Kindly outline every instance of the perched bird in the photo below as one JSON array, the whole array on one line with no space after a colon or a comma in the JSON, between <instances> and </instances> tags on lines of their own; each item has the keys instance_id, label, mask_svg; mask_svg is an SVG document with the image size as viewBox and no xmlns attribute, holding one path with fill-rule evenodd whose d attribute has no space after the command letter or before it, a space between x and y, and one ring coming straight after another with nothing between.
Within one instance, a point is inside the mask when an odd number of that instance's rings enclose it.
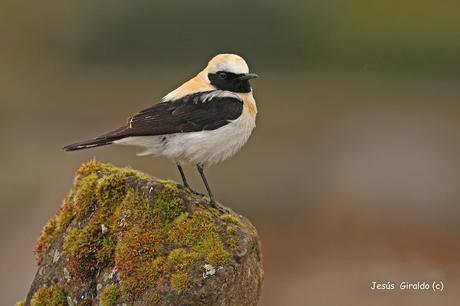
<instances>
[{"instance_id":1,"label":"perched bird","mask_svg":"<svg viewBox=\"0 0 460 306\"><path fill-rule=\"evenodd\" d=\"M194 77L163 97L161 102L143 110L128 119L127 123L119 128L96 138L66 146L64 150L71 151L113 144L138 146L146 149L137 155L148 155L163 156L175 161L185 186L191 189L183 170L182 164L187 162L196 165L210 197L211 205L217 208L217 203L204 173L204 168L221 162L233 156L246 143L254 128L257 110L249 80L259 76L249 73L248 65L242 57L234 54L219 54L210 60L205 68Z\"/></svg>"}]
</instances>

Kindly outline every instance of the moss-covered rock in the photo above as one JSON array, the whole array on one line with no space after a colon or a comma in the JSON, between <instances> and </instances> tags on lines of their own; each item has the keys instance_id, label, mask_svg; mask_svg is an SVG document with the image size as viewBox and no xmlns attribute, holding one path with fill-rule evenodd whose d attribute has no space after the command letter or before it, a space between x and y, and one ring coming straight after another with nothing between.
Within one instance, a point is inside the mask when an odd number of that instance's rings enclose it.
<instances>
[{"instance_id":1,"label":"moss-covered rock","mask_svg":"<svg viewBox=\"0 0 460 306\"><path fill-rule=\"evenodd\" d=\"M174 304L213 305L255 305L260 297L263 275L259 240L255 229L247 219L231 211L226 215L209 206L209 199L194 194L182 186L170 181L162 181L128 168L118 168L111 165L91 161L82 165L77 173L73 188L55 217L50 220L41 233L36 249L36 256L39 268L24 305L42 305L40 301L53 301L51 305L115 305L124 303L128 305L170 305Z\"/></svg>"},{"instance_id":2,"label":"moss-covered rock","mask_svg":"<svg viewBox=\"0 0 460 306\"><path fill-rule=\"evenodd\" d=\"M120 296L118 287L113 285L110 285L103 289L100 296L99 304L102 306L115 306Z\"/></svg>"},{"instance_id":3,"label":"moss-covered rock","mask_svg":"<svg viewBox=\"0 0 460 306\"><path fill-rule=\"evenodd\" d=\"M67 306L67 298L65 293L62 288L55 285L52 285L48 287L42 287L35 291L32 297L31 302L32 306Z\"/></svg>"}]
</instances>

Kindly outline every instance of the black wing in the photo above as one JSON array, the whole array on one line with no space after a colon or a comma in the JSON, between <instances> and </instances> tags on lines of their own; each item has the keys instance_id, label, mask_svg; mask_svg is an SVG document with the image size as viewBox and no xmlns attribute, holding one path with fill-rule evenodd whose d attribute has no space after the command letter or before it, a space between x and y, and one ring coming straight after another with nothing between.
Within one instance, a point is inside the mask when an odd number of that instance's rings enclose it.
<instances>
[{"instance_id":1,"label":"black wing","mask_svg":"<svg viewBox=\"0 0 460 306\"><path fill-rule=\"evenodd\" d=\"M138 136L159 135L217 129L227 124L232 120L237 119L241 114L243 110L243 102L235 95L226 95L219 91L210 91L192 94L173 101L167 101L159 103L138 113L129 119L127 125L97 138L114 140L132 136Z\"/></svg>"},{"instance_id":2,"label":"black wing","mask_svg":"<svg viewBox=\"0 0 460 306\"><path fill-rule=\"evenodd\" d=\"M64 147L65 150L70 151L95 147L110 144L116 140L132 136L139 136L160 135L208 130L213 130L221 127L240 116L243 110L243 103L238 96L229 93L216 90L192 94L173 101L166 101L159 103L141 111L129 119L127 124L118 129L103 135L94 139L72 144Z\"/></svg>"}]
</instances>

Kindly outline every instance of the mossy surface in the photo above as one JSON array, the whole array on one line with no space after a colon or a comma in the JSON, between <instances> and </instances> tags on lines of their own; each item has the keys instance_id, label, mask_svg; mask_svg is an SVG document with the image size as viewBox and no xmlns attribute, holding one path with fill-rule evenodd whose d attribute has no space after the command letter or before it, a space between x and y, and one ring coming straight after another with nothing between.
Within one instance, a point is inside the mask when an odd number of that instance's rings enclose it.
<instances>
[{"instance_id":1,"label":"mossy surface","mask_svg":"<svg viewBox=\"0 0 460 306\"><path fill-rule=\"evenodd\" d=\"M236 233L236 228L233 226L227 226L227 233L231 235L232 235Z\"/></svg>"},{"instance_id":2,"label":"mossy surface","mask_svg":"<svg viewBox=\"0 0 460 306\"><path fill-rule=\"evenodd\" d=\"M157 294L153 294L150 300L151 304L156 305L161 303L162 302L162 298L161 295Z\"/></svg>"},{"instance_id":3,"label":"mossy surface","mask_svg":"<svg viewBox=\"0 0 460 306\"><path fill-rule=\"evenodd\" d=\"M228 223L231 223L240 227L243 227L243 225L239 218L233 215L229 214L224 214L220 216L220 219Z\"/></svg>"},{"instance_id":4,"label":"mossy surface","mask_svg":"<svg viewBox=\"0 0 460 306\"><path fill-rule=\"evenodd\" d=\"M116 219L115 223L124 227L123 232L120 236L115 254L116 267L119 272L124 294L134 297L143 292L146 288L156 284L160 278L164 280L172 272L171 285L177 284L181 291L193 287L192 281L184 281L188 270L199 270L195 265L198 261L206 262L216 265L223 265L229 263L230 255L225 249L220 237L221 229L213 221L211 213L204 211L199 211L192 213L184 212L185 207L176 187L166 185L160 188L153 205L149 204L144 198L134 192L130 191L115 213Z\"/></svg>"},{"instance_id":5,"label":"mossy surface","mask_svg":"<svg viewBox=\"0 0 460 306\"><path fill-rule=\"evenodd\" d=\"M236 249L238 246L238 242L236 241L237 240L231 237L230 236L227 240L227 244L233 249Z\"/></svg>"},{"instance_id":6,"label":"mossy surface","mask_svg":"<svg viewBox=\"0 0 460 306\"><path fill-rule=\"evenodd\" d=\"M99 177L96 173L92 173L88 175L81 177L78 181L76 189L78 189L78 192L75 192L73 199L76 204L75 208L76 217L81 218L88 214L92 210L94 209L97 202L96 195L94 191L98 185L98 181Z\"/></svg>"},{"instance_id":7,"label":"mossy surface","mask_svg":"<svg viewBox=\"0 0 460 306\"><path fill-rule=\"evenodd\" d=\"M178 271L171 276L171 283L173 288L178 291L182 291L191 289L193 286L193 281L189 274L185 271Z\"/></svg>"},{"instance_id":8,"label":"mossy surface","mask_svg":"<svg viewBox=\"0 0 460 306\"><path fill-rule=\"evenodd\" d=\"M161 181L147 191L153 195L149 198L145 191L135 189L128 181L145 180L140 185L147 185L148 176L128 168L120 169L111 165L91 161L82 165L78 171L74 186L59 212L45 227L40 237L36 250L38 261L59 235L63 234L62 250L67 260L71 275L82 282L95 277L104 268L111 267L116 269L120 283L119 288L106 287L101 293L101 305L112 305L113 300L131 301L141 296L147 289L166 285L180 292L191 290L195 285L192 275L200 275L203 265L208 264L215 266L234 266L232 252L236 243L235 237L237 233L235 226L243 226L238 217L230 214L221 215L217 210L196 204L192 210L184 200L189 194L171 181ZM157 303L162 300L159 294Z\"/></svg>"},{"instance_id":9,"label":"mossy surface","mask_svg":"<svg viewBox=\"0 0 460 306\"><path fill-rule=\"evenodd\" d=\"M100 302L101 306L115 306L119 297L119 291L117 287L113 285L106 287L102 293L101 292Z\"/></svg>"},{"instance_id":10,"label":"mossy surface","mask_svg":"<svg viewBox=\"0 0 460 306\"><path fill-rule=\"evenodd\" d=\"M109 205L118 203L122 200L125 195L126 191L126 187L124 183L125 178L128 176L124 173L118 171L114 173L101 179L99 183L96 187L96 191L95 195L97 199L101 205ZM94 195L94 188L93 193Z\"/></svg>"},{"instance_id":11,"label":"mossy surface","mask_svg":"<svg viewBox=\"0 0 460 306\"><path fill-rule=\"evenodd\" d=\"M155 200L155 207L159 209L163 217L163 219L166 224L172 221L185 211L184 200L180 197L179 192L176 185L172 182L166 181L163 185Z\"/></svg>"},{"instance_id":12,"label":"mossy surface","mask_svg":"<svg viewBox=\"0 0 460 306\"><path fill-rule=\"evenodd\" d=\"M57 215L52 218L46 225L42 231L36 246L35 251L35 255L37 262L41 262L43 253L50 245L56 238L59 234L63 232L69 225L74 217L74 208L68 196L64 201L64 202Z\"/></svg>"},{"instance_id":13,"label":"mossy surface","mask_svg":"<svg viewBox=\"0 0 460 306\"><path fill-rule=\"evenodd\" d=\"M52 285L48 287L43 287L37 290L34 294L31 300L31 306L66 306L68 305L67 301L67 297L64 291L60 288L55 285Z\"/></svg>"}]
</instances>

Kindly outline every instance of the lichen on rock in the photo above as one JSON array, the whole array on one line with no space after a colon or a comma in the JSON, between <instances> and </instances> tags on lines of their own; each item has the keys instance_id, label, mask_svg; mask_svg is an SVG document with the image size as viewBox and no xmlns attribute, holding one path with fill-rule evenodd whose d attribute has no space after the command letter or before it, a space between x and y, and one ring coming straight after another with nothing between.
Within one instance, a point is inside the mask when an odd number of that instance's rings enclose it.
<instances>
[{"instance_id":1,"label":"lichen on rock","mask_svg":"<svg viewBox=\"0 0 460 306\"><path fill-rule=\"evenodd\" d=\"M74 185L58 213L43 229L36 247L36 256L39 268L28 295L25 304L34 305L34 297L52 295L57 289L61 293L59 302L66 304L87 305L97 304L106 305L161 305L182 304L205 305L213 304L226 305L255 305L260 297L263 275L260 251L260 242L255 229L247 219L231 211L226 215L209 206L208 199L194 194L182 186L170 181L162 181L129 168L118 168L112 165L100 163L93 160L82 165L77 172Z\"/></svg>"}]
</instances>

